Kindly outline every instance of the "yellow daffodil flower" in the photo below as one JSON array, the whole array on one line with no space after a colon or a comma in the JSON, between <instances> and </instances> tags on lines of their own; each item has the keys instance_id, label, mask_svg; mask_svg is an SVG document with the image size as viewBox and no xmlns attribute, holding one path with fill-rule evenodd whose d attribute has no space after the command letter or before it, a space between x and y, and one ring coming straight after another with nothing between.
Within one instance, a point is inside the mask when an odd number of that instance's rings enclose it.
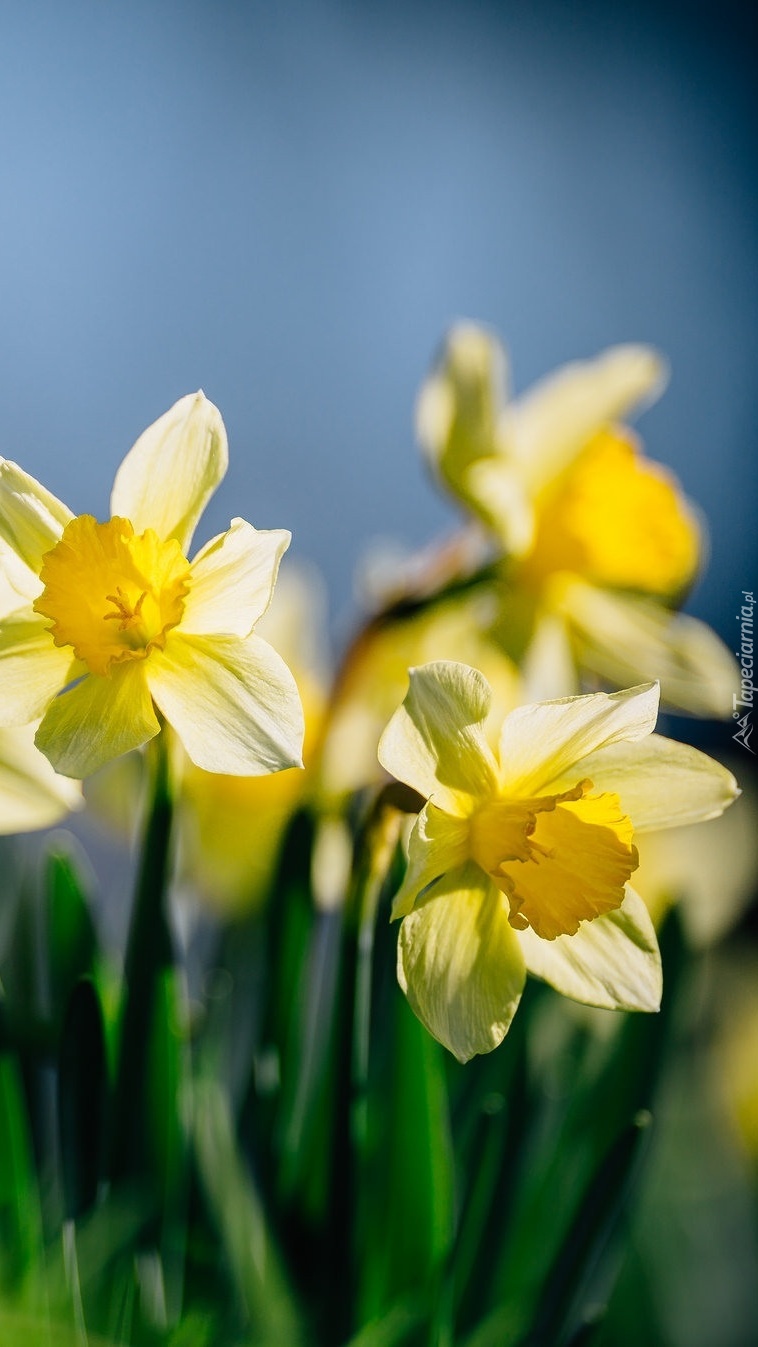
<instances>
[{"instance_id":1,"label":"yellow daffodil flower","mask_svg":"<svg viewBox=\"0 0 758 1347\"><path fill-rule=\"evenodd\" d=\"M69 813L82 808L83 800L80 784L56 773L46 758L34 745L35 724L13 728L0 728L0 834L15 834L53 826Z\"/></svg>"},{"instance_id":2,"label":"yellow daffodil flower","mask_svg":"<svg viewBox=\"0 0 758 1347\"><path fill-rule=\"evenodd\" d=\"M111 498L111 518L102 524L89 515L77 516L14 463L0 459L0 539L7 580L23 599L15 611L0 618L0 725L19 725L41 719L35 742L61 774L82 778L108 761L149 741L161 728L155 708L175 730L193 763L211 772L256 775L299 764L303 732L302 711L295 683L283 660L253 630L270 601L281 557L291 538L285 530L258 531L239 517L188 561L190 542L203 508L225 474L228 459L225 429L218 410L199 393L183 398L142 434L118 470Z\"/></svg>"},{"instance_id":3,"label":"yellow daffodil flower","mask_svg":"<svg viewBox=\"0 0 758 1347\"><path fill-rule=\"evenodd\" d=\"M670 472L645 458L630 431L616 424L634 408L658 395L666 376L657 353L643 346L618 346L592 360L568 365L516 401L507 400L507 357L494 335L472 324L462 324L450 332L438 366L422 388L417 411L418 436L439 478L478 519L510 559L500 629L506 642L520 644L516 653L539 696L549 689L556 695L576 690L575 664L620 686L639 679L659 679L666 703L697 714L730 715L736 673L730 652L705 624L670 610L695 577L702 548L700 521Z\"/></svg>"},{"instance_id":4,"label":"yellow daffodil flower","mask_svg":"<svg viewBox=\"0 0 758 1347\"><path fill-rule=\"evenodd\" d=\"M643 901L628 884L638 862L635 833L716 817L738 793L732 774L697 750L652 734L658 711L658 686L653 684L613 694L598 693L522 707L505 716L494 753L484 731L491 701L490 688L481 673L459 663L441 662L411 670L408 694L381 737L378 757L387 771L427 798L410 837L408 873L393 905L393 918L403 918L398 945L398 977L413 1009L434 1036L463 1061L495 1047L507 1032L529 971L575 1000L605 1008L657 1010L661 989L660 961L654 929Z\"/></svg>"}]
</instances>

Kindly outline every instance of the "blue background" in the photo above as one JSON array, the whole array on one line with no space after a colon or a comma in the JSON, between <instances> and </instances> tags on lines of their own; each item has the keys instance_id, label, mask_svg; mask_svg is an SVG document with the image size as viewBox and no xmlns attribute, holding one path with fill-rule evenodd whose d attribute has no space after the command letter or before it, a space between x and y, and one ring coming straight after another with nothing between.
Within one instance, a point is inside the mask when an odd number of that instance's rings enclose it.
<instances>
[{"instance_id":1,"label":"blue background","mask_svg":"<svg viewBox=\"0 0 758 1347\"><path fill-rule=\"evenodd\" d=\"M326 574L339 633L348 625L354 565L368 541L382 535L414 546L452 525L456 512L427 482L411 432L414 394L447 324L461 316L494 324L511 348L517 389L561 362L628 339L655 343L674 369L670 390L640 424L650 453L672 465L711 518L712 563L689 605L731 641L741 589L756 587L756 211L752 169L754 50L745 10L735 5L489 3L479 0L368 3L100 0L0 4L0 451L42 479L75 510L105 516L113 472L138 433L180 395L201 385L222 410L230 435L231 469L202 526L206 538L239 512L261 527L291 527L295 555L315 561Z\"/></svg>"}]
</instances>

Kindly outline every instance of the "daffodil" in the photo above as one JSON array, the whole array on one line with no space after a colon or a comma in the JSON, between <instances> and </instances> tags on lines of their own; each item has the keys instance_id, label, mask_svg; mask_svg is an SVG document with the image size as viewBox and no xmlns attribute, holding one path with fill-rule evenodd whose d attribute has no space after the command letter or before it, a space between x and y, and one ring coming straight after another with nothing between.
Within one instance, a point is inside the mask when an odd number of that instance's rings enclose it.
<instances>
[{"instance_id":1,"label":"daffodil","mask_svg":"<svg viewBox=\"0 0 758 1347\"><path fill-rule=\"evenodd\" d=\"M638 679L659 679L666 703L695 713L725 716L731 714L735 672L731 654L705 623L672 611L696 575L703 547L701 522L670 472L646 458L631 431L618 424L632 409L655 398L665 382L664 364L651 348L631 345L612 348L593 360L570 364L516 400L507 399L507 357L494 335L472 324L461 324L449 334L439 364L420 391L417 419L419 438L437 475L484 527L509 559L500 625L501 638L521 662L536 693L577 691L576 666L621 686Z\"/></svg>"},{"instance_id":2,"label":"daffodil","mask_svg":"<svg viewBox=\"0 0 758 1347\"><path fill-rule=\"evenodd\" d=\"M398 948L398 977L413 1009L434 1036L463 1061L495 1047L505 1036L521 996L527 970L576 1000L605 1008L657 1010L661 989L660 961L654 929L644 903L629 883L638 862L635 834L718 816L738 793L732 774L697 750L652 734L658 711L658 686L650 685L613 694L598 693L520 707L505 717L494 752L484 730L492 698L481 673L459 663L441 662L411 670L408 694L381 737L378 754L385 769L426 798L410 838L408 872L393 904L393 918L402 918Z\"/></svg>"},{"instance_id":3,"label":"daffodil","mask_svg":"<svg viewBox=\"0 0 758 1347\"><path fill-rule=\"evenodd\" d=\"M270 602L281 556L291 540L287 530L258 531L240 517L188 561L191 539L203 508L225 474L228 456L225 430L218 410L200 393L183 398L142 434L119 468L111 497L111 518L101 523L90 515L77 516L16 464L0 459L0 538L7 581L19 596L19 607L0 618L0 725L21 725L40 719L35 741L59 773L82 778L116 756L145 744L160 731L159 712L174 729L193 763L213 772L255 775L299 764L303 730L301 705L294 681L282 659L253 629Z\"/></svg>"},{"instance_id":4,"label":"daffodil","mask_svg":"<svg viewBox=\"0 0 758 1347\"><path fill-rule=\"evenodd\" d=\"M0 834L14 834L40 829L54 825L71 812L80 809L84 803L80 784L56 773L46 758L34 745L35 725L21 727L0 729Z\"/></svg>"}]
</instances>

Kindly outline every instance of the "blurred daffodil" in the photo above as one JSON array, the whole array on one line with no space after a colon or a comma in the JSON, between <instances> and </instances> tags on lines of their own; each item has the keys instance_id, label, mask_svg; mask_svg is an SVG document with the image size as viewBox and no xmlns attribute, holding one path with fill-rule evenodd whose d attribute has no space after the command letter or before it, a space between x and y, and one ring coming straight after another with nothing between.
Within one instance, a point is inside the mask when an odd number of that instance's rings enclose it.
<instances>
[{"instance_id":1,"label":"blurred daffodil","mask_svg":"<svg viewBox=\"0 0 758 1347\"><path fill-rule=\"evenodd\" d=\"M656 397L666 379L663 363L650 348L631 345L612 348L593 360L568 365L517 400L508 401L506 356L495 336L474 324L461 324L449 334L439 364L421 389L417 417L419 438L439 478L488 530L509 561L499 633L540 693L576 691L575 665L622 686L637 679L659 679L666 703L698 714L729 715L735 668L730 654L707 625L671 610L696 575L702 548L700 521L670 472L645 457L631 431L616 424L634 408Z\"/></svg>"},{"instance_id":2,"label":"blurred daffodil","mask_svg":"<svg viewBox=\"0 0 758 1347\"><path fill-rule=\"evenodd\" d=\"M14 834L52 826L70 812L80 809L83 804L81 785L56 773L46 758L34 745L35 724L21 727L0 729L0 834Z\"/></svg>"},{"instance_id":3,"label":"blurred daffodil","mask_svg":"<svg viewBox=\"0 0 758 1347\"><path fill-rule=\"evenodd\" d=\"M228 459L225 429L218 410L200 393L183 398L142 434L118 470L111 498L111 518L102 524L89 515L77 516L14 463L0 459L0 536L7 579L24 600L0 621L1 725L23 724L41 718L35 741L56 769L71 777L84 777L115 757L144 744L160 731L156 708L175 730L193 763L212 772L256 775L299 764L303 730L302 711L295 683L284 662L253 629L271 601L280 559L291 538L286 530L258 531L240 518L187 561L190 542L203 508L225 474Z\"/></svg>"},{"instance_id":4,"label":"blurred daffodil","mask_svg":"<svg viewBox=\"0 0 758 1347\"><path fill-rule=\"evenodd\" d=\"M529 971L576 1000L604 1008L657 1009L661 990L660 960L653 926L643 902L628 883L639 861L634 834L718 816L738 793L732 774L697 750L652 734L658 711L658 685L524 706L505 716L494 753L484 731L491 703L490 688L481 673L456 662L441 662L411 671L409 693L382 735L378 754L385 769L427 799L411 835L407 876L394 901L393 918L403 918L398 945L398 976L414 1010L433 1035L462 1060L495 1047L507 1032Z\"/></svg>"}]
</instances>

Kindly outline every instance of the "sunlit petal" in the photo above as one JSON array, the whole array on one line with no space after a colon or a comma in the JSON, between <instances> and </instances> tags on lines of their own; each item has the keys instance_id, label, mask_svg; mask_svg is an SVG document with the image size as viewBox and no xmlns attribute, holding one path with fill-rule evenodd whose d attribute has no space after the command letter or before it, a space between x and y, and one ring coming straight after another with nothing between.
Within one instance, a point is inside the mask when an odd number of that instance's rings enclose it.
<instances>
[{"instance_id":1,"label":"sunlit petal","mask_svg":"<svg viewBox=\"0 0 758 1347\"><path fill-rule=\"evenodd\" d=\"M285 530L257 530L243 519L235 518L228 532L213 539L201 550L192 563L190 589L185 601L182 629L184 633L247 636L270 604L281 559L291 540L291 534Z\"/></svg>"},{"instance_id":2,"label":"sunlit petal","mask_svg":"<svg viewBox=\"0 0 758 1347\"><path fill-rule=\"evenodd\" d=\"M566 783L577 775L590 778L598 791L613 790L620 796L623 809L633 820L636 833L704 821L719 816L740 792L731 772L709 756L690 746L658 735L651 735L648 739L631 747L621 743L604 748L577 763L562 779Z\"/></svg>"},{"instance_id":3,"label":"sunlit petal","mask_svg":"<svg viewBox=\"0 0 758 1347\"><path fill-rule=\"evenodd\" d=\"M379 760L390 773L453 814L466 813L469 799L492 792L497 783L496 765L482 728L491 704L491 690L482 675L467 666L450 661L437 661L409 671L410 685L404 703L391 719L379 743Z\"/></svg>"},{"instance_id":4,"label":"sunlit petal","mask_svg":"<svg viewBox=\"0 0 758 1347\"><path fill-rule=\"evenodd\" d=\"M84 778L114 758L141 746L158 733L160 726L154 711L144 675L145 663L141 662L115 667L108 677L88 674L52 702L38 729L35 742L46 755L57 771L74 778Z\"/></svg>"},{"instance_id":5,"label":"sunlit petal","mask_svg":"<svg viewBox=\"0 0 758 1347\"><path fill-rule=\"evenodd\" d=\"M73 516L68 508L32 477L11 461L0 458L0 538L32 574L38 574L44 554L59 541L62 531Z\"/></svg>"},{"instance_id":6,"label":"sunlit petal","mask_svg":"<svg viewBox=\"0 0 758 1347\"><path fill-rule=\"evenodd\" d=\"M172 632L164 650L153 652L147 664L147 677L154 700L178 734L192 762L208 771L251 776L302 764L303 712L295 681L285 663L266 642L254 635L246 638L190 636Z\"/></svg>"},{"instance_id":7,"label":"sunlit petal","mask_svg":"<svg viewBox=\"0 0 758 1347\"><path fill-rule=\"evenodd\" d=\"M465 863L469 855L469 820L455 818L442 812L432 804L427 804L421 812L410 836L408 866L404 881L393 902L392 918L396 919L410 912L420 893L445 873Z\"/></svg>"},{"instance_id":8,"label":"sunlit petal","mask_svg":"<svg viewBox=\"0 0 758 1347\"><path fill-rule=\"evenodd\" d=\"M579 760L596 750L619 741L635 742L651 732L656 724L659 695L657 683L609 694L596 693L526 706L511 712L504 721L500 741L501 782L504 790L515 795L531 795L549 787Z\"/></svg>"},{"instance_id":9,"label":"sunlit petal","mask_svg":"<svg viewBox=\"0 0 758 1347\"><path fill-rule=\"evenodd\" d=\"M475 865L455 869L402 921L398 947L398 978L411 1006L428 1030L462 1061L497 1047L506 1033L520 1000L525 978L524 959L517 934L509 926L504 898Z\"/></svg>"},{"instance_id":10,"label":"sunlit petal","mask_svg":"<svg viewBox=\"0 0 758 1347\"><path fill-rule=\"evenodd\" d=\"M150 527L163 540L175 537L186 555L198 520L207 502L225 475L228 459L226 432L219 411L200 391L181 399L144 431L123 461L116 475L111 500L111 514L129 519L138 535Z\"/></svg>"},{"instance_id":11,"label":"sunlit petal","mask_svg":"<svg viewBox=\"0 0 758 1347\"><path fill-rule=\"evenodd\" d=\"M11 615L0 624L0 684L2 691L0 698L0 725L23 725L40 718L55 695L75 674L79 667L70 648L60 650L54 646L46 618L24 609Z\"/></svg>"}]
</instances>

